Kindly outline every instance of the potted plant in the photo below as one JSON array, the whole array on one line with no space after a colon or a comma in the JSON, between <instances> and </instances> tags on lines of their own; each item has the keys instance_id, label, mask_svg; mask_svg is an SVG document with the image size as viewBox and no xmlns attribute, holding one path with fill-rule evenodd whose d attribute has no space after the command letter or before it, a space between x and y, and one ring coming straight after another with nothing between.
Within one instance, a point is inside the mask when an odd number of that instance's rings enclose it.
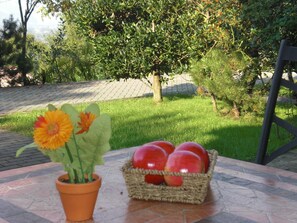
<instances>
[{"instance_id":1,"label":"potted plant","mask_svg":"<svg viewBox=\"0 0 297 223\"><path fill-rule=\"evenodd\" d=\"M68 104L64 104L59 110L52 105L48 105L48 111L42 116L38 117L34 125L34 143L21 148L17 152L17 157L27 148L37 147L42 153L50 157L51 161L61 163L67 173L59 177L56 181L57 190L59 191L65 214L68 221L84 221L92 218L95 205L97 198L98 191L101 185L101 177L94 172L96 165L104 164L103 156L110 148L109 140L111 136L111 121L109 116L105 114L100 114L100 110L98 105L94 103L88 106L83 112L79 112L72 106ZM79 196L85 196L84 200L79 200Z\"/></svg>"}]
</instances>

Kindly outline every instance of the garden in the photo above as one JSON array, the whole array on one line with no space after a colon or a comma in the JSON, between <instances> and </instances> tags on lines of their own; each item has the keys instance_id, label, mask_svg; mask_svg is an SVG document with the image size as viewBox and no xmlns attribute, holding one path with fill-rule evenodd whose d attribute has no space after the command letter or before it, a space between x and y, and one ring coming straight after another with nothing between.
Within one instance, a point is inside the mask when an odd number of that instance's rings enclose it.
<instances>
[{"instance_id":1,"label":"garden","mask_svg":"<svg viewBox=\"0 0 297 223\"><path fill-rule=\"evenodd\" d=\"M168 140L177 145L185 141L196 141L208 148L216 148L220 155L250 161L254 160L258 144L265 104L271 82L263 80L263 73L273 71L280 40L286 38L296 45L296 21L292 19L296 13L295 6L289 1L267 0L263 2L229 0L224 2L203 0L199 2L179 0L174 3L167 1L128 0L120 2L79 0L74 2L70 1L42 1L44 14L60 16L61 20L58 30L41 41L27 32L27 23L34 8L41 1L29 1L23 6L19 2L22 19L20 23L11 16L3 21L3 26L0 30L0 75L7 79L10 86L101 80L115 81L130 78L146 80L153 93L153 100L146 98L100 102L102 109L113 118L113 131L111 145L113 150L142 144L150 141L160 139ZM198 96L182 96L162 97L162 85L176 75L188 71L198 88ZM0 118L1 127L30 136L33 121L42 111L33 111L27 114L19 113L4 116ZM294 118L294 105L281 104L279 110L280 116L287 119ZM278 129L274 129L277 137L269 144L278 145L290 137ZM295 97L290 91L283 94ZM262 10L261 16L257 13Z\"/></svg>"}]
</instances>

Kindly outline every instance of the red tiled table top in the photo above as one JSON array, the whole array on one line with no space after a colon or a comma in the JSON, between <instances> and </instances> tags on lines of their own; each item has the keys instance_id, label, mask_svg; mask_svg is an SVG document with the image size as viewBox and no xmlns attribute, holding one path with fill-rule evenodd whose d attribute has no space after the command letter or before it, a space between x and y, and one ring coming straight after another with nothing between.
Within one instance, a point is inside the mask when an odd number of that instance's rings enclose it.
<instances>
[{"instance_id":1,"label":"red tiled table top","mask_svg":"<svg viewBox=\"0 0 297 223\"><path fill-rule=\"evenodd\" d=\"M152 201L145 201L129 199L125 184L120 168L131 155L133 148L107 153L105 165L96 167L96 172L103 177L103 183L100 190L94 214L94 223L156 223L227 222L259 222L264 223L297 222L297 173L277 169L222 157L218 158L206 201L202 204L198 205ZM53 163L39 165L0 172L0 223L12 222L17 223L36 222L40 223L65 222L65 218L58 193L55 187L55 179L63 173L61 166Z\"/></svg>"}]
</instances>

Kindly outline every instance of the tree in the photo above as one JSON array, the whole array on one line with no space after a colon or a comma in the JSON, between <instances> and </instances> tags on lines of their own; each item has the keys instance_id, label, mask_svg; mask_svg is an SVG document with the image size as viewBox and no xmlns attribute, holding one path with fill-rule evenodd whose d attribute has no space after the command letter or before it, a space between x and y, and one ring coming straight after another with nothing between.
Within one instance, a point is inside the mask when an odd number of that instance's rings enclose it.
<instances>
[{"instance_id":1,"label":"tree","mask_svg":"<svg viewBox=\"0 0 297 223\"><path fill-rule=\"evenodd\" d=\"M250 27L245 25L246 21L242 19L242 4L237 0L225 0L225 2L204 0L199 3L199 10L204 16L203 30L205 43L206 52L199 61L193 61L191 71L192 76L197 85L205 87L211 96L213 104L214 110L218 112L217 99L222 100L229 105L232 115L238 117L243 113L250 112L258 113L262 111L262 101L260 100L261 88L255 88L255 84L257 79L261 73L260 67L250 44Z\"/></svg>"},{"instance_id":2,"label":"tree","mask_svg":"<svg viewBox=\"0 0 297 223\"><path fill-rule=\"evenodd\" d=\"M9 19L3 19L3 28L4 29L0 30L1 36L1 38L6 40L11 38L19 33L18 21L16 20L14 20L13 15L10 15Z\"/></svg>"},{"instance_id":3,"label":"tree","mask_svg":"<svg viewBox=\"0 0 297 223\"><path fill-rule=\"evenodd\" d=\"M297 20L295 19L297 15L297 6L294 1L286 0L265 0L261 1L251 0L242 0L243 6L242 18L246 21L245 25L250 28L250 32L247 34L250 36L250 40L249 44L252 52L254 52L255 56L260 62L258 67L264 67L266 71L274 68L281 40L286 38L292 45L297 46ZM289 80L294 83L292 72L297 70L296 64L291 64L287 67L288 71ZM292 92L292 97L297 98L296 92ZM266 87L270 87L268 83Z\"/></svg>"},{"instance_id":4,"label":"tree","mask_svg":"<svg viewBox=\"0 0 297 223\"><path fill-rule=\"evenodd\" d=\"M45 14L49 14L53 15L67 13L67 12L72 6L72 0L42 0L42 4L43 3L45 7L43 7L43 12L44 10Z\"/></svg>"},{"instance_id":5,"label":"tree","mask_svg":"<svg viewBox=\"0 0 297 223\"><path fill-rule=\"evenodd\" d=\"M94 80L102 79L96 68L96 64L93 59L93 46L84 39L86 38L78 34L76 28L72 25L62 21L59 26L57 31L51 35L48 36L43 42L37 41L28 41L28 58L33 61L33 69L34 77L44 83L58 83L71 81Z\"/></svg>"},{"instance_id":6,"label":"tree","mask_svg":"<svg viewBox=\"0 0 297 223\"><path fill-rule=\"evenodd\" d=\"M24 84L25 85L29 85L28 80L26 76L28 71L30 70L30 66L28 66L27 55L26 56L27 50L27 26L29 19L37 4L41 2L41 0L26 0L25 7L23 7L22 2L21 0L18 0L20 15L21 19L22 33L22 52L20 57L18 61L18 66L22 73L22 80Z\"/></svg>"},{"instance_id":7,"label":"tree","mask_svg":"<svg viewBox=\"0 0 297 223\"><path fill-rule=\"evenodd\" d=\"M200 60L192 64L191 72L194 82L201 86L205 87L209 93L212 99L214 111L218 112L217 99L224 101L230 109L230 114L237 118L245 113L260 113L262 108L260 103L259 96L257 91L253 91L253 95L248 93L248 87L247 87L251 77L250 73L246 71L247 67L250 62L250 58L246 54L239 50L231 53L218 48L213 48ZM224 109L224 113L228 110Z\"/></svg>"},{"instance_id":8,"label":"tree","mask_svg":"<svg viewBox=\"0 0 297 223\"><path fill-rule=\"evenodd\" d=\"M21 46L21 30L19 26L18 21L14 19L12 15L10 15L9 19L4 19L3 22L3 27L0 31L0 66L6 65L7 64L11 64L16 65L17 59L19 58Z\"/></svg>"},{"instance_id":9,"label":"tree","mask_svg":"<svg viewBox=\"0 0 297 223\"><path fill-rule=\"evenodd\" d=\"M201 29L202 15L196 11L197 7L196 1L186 0L178 0L174 1L162 0L157 1L151 0L140 0L108 1L100 0L96 1L82 0L77 0L72 6L67 18L76 24L80 30L94 46L96 51L95 57L100 67L99 71L108 78L117 79L135 78L136 79L153 77L153 82L151 83L153 90L153 97L155 102L162 101L162 92L161 83L166 81L166 75L172 75L182 72L188 68L189 61L192 55L199 56L201 44L199 40Z\"/></svg>"},{"instance_id":10,"label":"tree","mask_svg":"<svg viewBox=\"0 0 297 223\"><path fill-rule=\"evenodd\" d=\"M281 39L288 39L293 45L297 45L297 19L296 21L297 13L297 6L296 2L289 0L265 0L261 1L253 0L242 0L242 4L243 8L242 15L243 20L245 20L245 25L250 27L250 46L257 52L257 56L267 65L270 67L275 63Z\"/></svg>"}]
</instances>

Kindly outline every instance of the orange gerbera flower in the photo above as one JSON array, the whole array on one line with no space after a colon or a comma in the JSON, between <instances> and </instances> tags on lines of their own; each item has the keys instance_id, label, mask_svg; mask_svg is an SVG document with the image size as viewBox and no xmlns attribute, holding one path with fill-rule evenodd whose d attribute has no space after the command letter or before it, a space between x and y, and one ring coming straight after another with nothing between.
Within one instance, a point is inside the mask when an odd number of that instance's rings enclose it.
<instances>
[{"instance_id":1,"label":"orange gerbera flower","mask_svg":"<svg viewBox=\"0 0 297 223\"><path fill-rule=\"evenodd\" d=\"M96 115L93 114L89 112L83 113L85 112L81 112L80 115L80 122L78 122L79 129L80 128L82 129L75 134L80 134L85 132L89 130L89 128L94 120L96 119Z\"/></svg>"},{"instance_id":2,"label":"orange gerbera flower","mask_svg":"<svg viewBox=\"0 0 297 223\"><path fill-rule=\"evenodd\" d=\"M43 149L48 149L53 150L57 149L65 144L69 139L73 130L73 126L70 119L69 115L60 110L56 110L54 111L50 111L46 112L44 116L38 117L34 125L34 140L37 145Z\"/></svg>"}]
</instances>

